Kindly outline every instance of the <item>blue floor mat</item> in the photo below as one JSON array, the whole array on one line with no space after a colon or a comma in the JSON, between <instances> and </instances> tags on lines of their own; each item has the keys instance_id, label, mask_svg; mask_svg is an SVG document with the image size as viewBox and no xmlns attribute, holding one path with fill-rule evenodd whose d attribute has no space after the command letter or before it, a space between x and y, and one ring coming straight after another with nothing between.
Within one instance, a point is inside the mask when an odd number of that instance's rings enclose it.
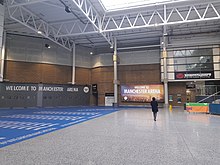
<instances>
[{"instance_id":1,"label":"blue floor mat","mask_svg":"<svg viewBox=\"0 0 220 165\"><path fill-rule=\"evenodd\" d=\"M79 108L73 107L75 108L51 108L29 109L22 109L10 110L12 109L4 110L0 110L0 148L19 142L25 140L41 135L57 130L76 124L89 120L111 113L117 111L117 109L97 107L98 108L78 107Z\"/></svg>"}]
</instances>

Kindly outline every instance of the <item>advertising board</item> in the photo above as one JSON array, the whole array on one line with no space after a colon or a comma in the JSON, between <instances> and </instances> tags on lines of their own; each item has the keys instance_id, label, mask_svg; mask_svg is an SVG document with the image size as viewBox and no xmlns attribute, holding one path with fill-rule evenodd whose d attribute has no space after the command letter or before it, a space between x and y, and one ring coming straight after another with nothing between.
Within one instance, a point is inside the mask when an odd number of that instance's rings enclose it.
<instances>
[{"instance_id":1,"label":"advertising board","mask_svg":"<svg viewBox=\"0 0 220 165\"><path fill-rule=\"evenodd\" d=\"M152 97L155 97L158 102L164 102L164 94L163 85L161 84L153 84L149 85L122 85L121 88L121 97L123 102L150 102L152 99Z\"/></svg>"}]
</instances>

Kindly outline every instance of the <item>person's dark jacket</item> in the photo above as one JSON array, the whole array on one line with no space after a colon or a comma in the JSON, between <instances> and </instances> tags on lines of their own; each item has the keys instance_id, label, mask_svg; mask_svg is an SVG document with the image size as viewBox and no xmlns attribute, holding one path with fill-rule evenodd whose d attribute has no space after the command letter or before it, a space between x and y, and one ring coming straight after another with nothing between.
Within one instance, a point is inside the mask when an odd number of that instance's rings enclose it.
<instances>
[{"instance_id":1,"label":"person's dark jacket","mask_svg":"<svg viewBox=\"0 0 220 165\"><path fill-rule=\"evenodd\" d=\"M151 101L152 112L158 112L158 102L156 101Z\"/></svg>"}]
</instances>

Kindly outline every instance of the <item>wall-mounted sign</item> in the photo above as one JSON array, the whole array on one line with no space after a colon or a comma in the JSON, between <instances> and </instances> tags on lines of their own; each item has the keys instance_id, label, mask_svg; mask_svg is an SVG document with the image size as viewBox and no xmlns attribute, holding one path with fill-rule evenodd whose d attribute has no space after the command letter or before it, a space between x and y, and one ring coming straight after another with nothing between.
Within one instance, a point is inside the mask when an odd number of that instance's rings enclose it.
<instances>
[{"instance_id":1,"label":"wall-mounted sign","mask_svg":"<svg viewBox=\"0 0 220 165\"><path fill-rule=\"evenodd\" d=\"M214 72L212 71L210 72L175 72L175 79L214 79Z\"/></svg>"},{"instance_id":2,"label":"wall-mounted sign","mask_svg":"<svg viewBox=\"0 0 220 165\"><path fill-rule=\"evenodd\" d=\"M87 86L86 85L83 89L84 93L88 93L89 91L89 87Z\"/></svg>"},{"instance_id":3,"label":"wall-mounted sign","mask_svg":"<svg viewBox=\"0 0 220 165\"><path fill-rule=\"evenodd\" d=\"M114 93L105 93L105 106L113 106L114 100Z\"/></svg>"},{"instance_id":4,"label":"wall-mounted sign","mask_svg":"<svg viewBox=\"0 0 220 165\"><path fill-rule=\"evenodd\" d=\"M164 94L163 85L161 84L157 84L155 85L122 85L121 88L121 95L122 101L127 102L150 102L152 99L152 97L155 97L158 102L164 102Z\"/></svg>"},{"instance_id":5,"label":"wall-mounted sign","mask_svg":"<svg viewBox=\"0 0 220 165\"><path fill-rule=\"evenodd\" d=\"M10 84L6 84L3 86L1 86L2 90L10 92L40 92L38 91L47 92L79 92L79 88L77 87L61 85L49 85L45 84L41 86L38 85L40 84L14 84L8 83ZM83 88L84 92L87 93L89 92L89 86L88 88L87 86Z\"/></svg>"},{"instance_id":6,"label":"wall-mounted sign","mask_svg":"<svg viewBox=\"0 0 220 165\"><path fill-rule=\"evenodd\" d=\"M186 89L195 89L196 87L196 85L195 84L190 82L191 83L186 83Z\"/></svg>"}]
</instances>

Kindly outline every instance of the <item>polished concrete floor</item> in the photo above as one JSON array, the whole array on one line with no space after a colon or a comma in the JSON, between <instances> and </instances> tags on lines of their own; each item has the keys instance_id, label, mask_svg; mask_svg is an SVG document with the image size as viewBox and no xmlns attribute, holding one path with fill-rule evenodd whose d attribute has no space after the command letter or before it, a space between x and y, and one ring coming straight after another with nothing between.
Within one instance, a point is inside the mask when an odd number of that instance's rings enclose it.
<instances>
[{"instance_id":1,"label":"polished concrete floor","mask_svg":"<svg viewBox=\"0 0 220 165\"><path fill-rule=\"evenodd\" d=\"M0 149L0 164L3 165L220 165L220 116L205 114L186 113L182 108L174 108L172 112L167 109L160 109L157 121L153 121L151 110L138 108L137 109L125 108L124 109L110 114L69 127L8 146Z\"/></svg>"}]
</instances>

